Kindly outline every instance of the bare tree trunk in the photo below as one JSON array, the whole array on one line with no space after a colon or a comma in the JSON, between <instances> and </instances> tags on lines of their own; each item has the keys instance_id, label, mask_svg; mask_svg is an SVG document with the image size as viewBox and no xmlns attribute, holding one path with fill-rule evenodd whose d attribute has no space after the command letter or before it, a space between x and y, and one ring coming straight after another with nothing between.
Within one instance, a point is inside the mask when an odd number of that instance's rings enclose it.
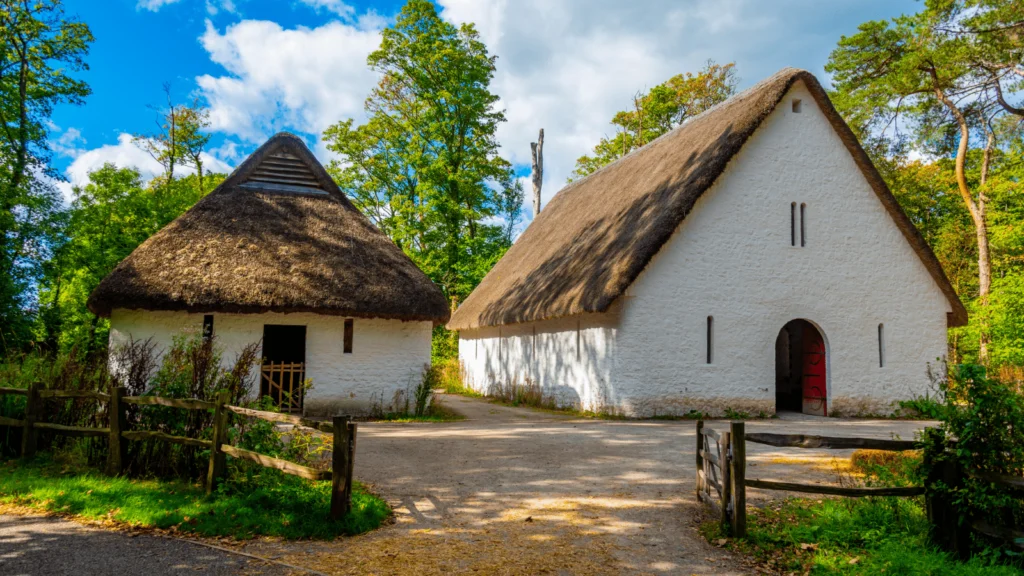
<instances>
[{"instance_id":1,"label":"bare tree trunk","mask_svg":"<svg viewBox=\"0 0 1024 576\"><path fill-rule=\"evenodd\" d=\"M533 191L533 205L534 219L538 216L541 209L541 194L543 174L543 152L544 130L540 129L537 143L531 143L532 163L531 167L532 171L531 175Z\"/></svg>"},{"instance_id":2,"label":"bare tree trunk","mask_svg":"<svg viewBox=\"0 0 1024 576\"><path fill-rule=\"evenodd\" d=\"M955 162L955 174L959 192L969 211L975 226L978 250L979 286L979 300L984 311L987 307L991 283L991 267L987 229L985 218L986 206L986 198L983 188L975 202L967 183L965 173L965 166L970 134L969 126L963 112L937 87L935 91L936 96L951 112L959 126L960 134ZM979 351L979 360L984 364L987 360L988 352L987 348L988 336L987 331L983 325ZM990 156L990 149L986 146L986 165ZM987 179L987 165L984 170Z\"/></svg>"}]
</instances>

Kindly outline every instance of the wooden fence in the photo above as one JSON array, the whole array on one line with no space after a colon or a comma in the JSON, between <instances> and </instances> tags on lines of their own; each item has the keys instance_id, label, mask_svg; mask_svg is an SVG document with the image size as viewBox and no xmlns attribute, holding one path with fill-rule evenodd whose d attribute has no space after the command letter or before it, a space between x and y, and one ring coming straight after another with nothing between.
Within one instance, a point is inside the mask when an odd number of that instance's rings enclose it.
<instances>
[{"instance_id":1,"label":"wooden fence","mask_svg":"<svg viewBox=\"0 0 1024 576\"><path fill-rule=\"evenodd\" d=\"M0 395L26 395L25 415L23 419L0 417L0 426L22 427L22 457L32 457L36 452L39 430L65 435L107 437L109 441L107 472L110 476L123 474L127 451L127 441L155 440L210 449L210 454L206 485L207 494L211 493L225 469L225 456L250 460L262 466L277 469L285 473L313 480L332 480L331 517L340 520L350 509L357 426L349 416L337 416L329 423L311 420L295 415L249 409L228 404L228 391L221 391L214 402L195 399L175 399L156 396L127 396L124 387L112 388L111 393L38 389L35 385L25 389L0 387ZM228 416L232 413L243 416L313 428L333 435L332 469L323 471L227 444ZM188 410L210 410L214 411L212 439L208 440L170 435L159 431L129 430L125 406L130 405L163 406ZM109 403L109 427L103 428L68 426L43 422L42 400L47 398L86 399Z\"/></svg>"},{"instance_id":2,"label":"wooden fence","mask_svg":"<svg viewBox=\"0 0 1024 576\"><path fill-rule=\"evenodd\" d=\"M697 489L698 499L713 506L720 513L723 530L737 537L745 537L747 529L746 487L853 497L878 496L917 496L925 493L924 486L902 487L848 487L746 478L746 441L774 446L810 449L866 449L892 451L918 450L918 445L912 441L759 433L745 434L745 423L731 422L729 431L720 433L705 427L703 421L697 421Z\"/></svg>"},{"instance_id":3,"label":"wooden fence","mask_svg":"<svg viewBox=\"0 0 1024 576\"><path fill-rule=\"evenodd\" d=\"M260 371L261 394L272 398L282 412L298 413L302 412L305 383L305 368L304 363L279 363L270 362L262 365Z\"/></svg>"}]
</instances>

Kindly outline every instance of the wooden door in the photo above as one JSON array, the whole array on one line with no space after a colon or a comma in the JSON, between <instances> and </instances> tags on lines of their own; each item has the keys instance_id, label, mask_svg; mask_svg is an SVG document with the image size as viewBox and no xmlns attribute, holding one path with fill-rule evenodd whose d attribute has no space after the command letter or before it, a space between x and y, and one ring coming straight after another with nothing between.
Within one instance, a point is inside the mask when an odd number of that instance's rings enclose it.
<instances>
[{"instance_id":1,"label":"wooden door","mask_svg":"<svg viewBox=\"0 0 1024 576\"><path fill-rule=\"evenodd\" d=\"M803 332L802 389L803 401L802 412L807 414L827 416L827 380L826 351L822 336L813 325L805 324Z\"/></svg>"}]
</instances>

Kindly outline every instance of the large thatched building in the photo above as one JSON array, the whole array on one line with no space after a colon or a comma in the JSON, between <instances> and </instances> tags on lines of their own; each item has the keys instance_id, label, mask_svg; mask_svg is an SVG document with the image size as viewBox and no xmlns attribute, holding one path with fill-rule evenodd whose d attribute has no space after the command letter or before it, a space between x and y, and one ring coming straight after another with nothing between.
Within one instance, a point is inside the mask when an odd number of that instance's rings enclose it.
<instances>
[{"instance_id":1,"label":"large thatched building","mask_svg":"<svg viewBox=\"0 0 1024 576\"><path fill-rule=\"evenodd\" d=\"M966 323L966 312L931 250L902 210L817 80L805 71L786 69L595 173L561 190L454 315L448 326L460 331L460 356L472 386L482 390L501 383L534 381L566 403L639 415L735 410L753 413L789 410L828 414L889 410L893 401L927 392L926 364L946 354L946 326Z\"/></svg>"},{"instance_id":2,"label":"large thatched building","mask_svg":"<svg viewBox=\"0 0 1024 576\"><path fill-rule=\"evenodd\" d=\"M89 308L97 314L111 317L110 343L112 350L129 339L150 339L164 352L179 333L214 334L227 363L246 344L262 342L261 392L310 414L367 409L373 401L389 404L397 392L415 386L430 358L432 326L447 321L450 314L442 292L402 251L353 206L298 137L278 133L248 158L215 190L136 249L107 276L90 296ZM313 387L302 400L294 390L304 377L312 380Z\"/></svg>"}]
</instances>

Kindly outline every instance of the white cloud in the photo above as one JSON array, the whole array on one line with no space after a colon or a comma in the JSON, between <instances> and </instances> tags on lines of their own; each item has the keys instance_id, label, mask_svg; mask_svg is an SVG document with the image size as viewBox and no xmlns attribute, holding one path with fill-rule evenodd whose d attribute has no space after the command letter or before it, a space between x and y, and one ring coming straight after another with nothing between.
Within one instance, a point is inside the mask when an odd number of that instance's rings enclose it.
<instances>
[{"instance_id":1,"label":"white cloud","mask_svg":"<svg viewBox=\"0 0 1024 576\"><path fill-rule=\"evenodd\" d=\"M355 12L354 8L341 0L299 0L301 3L311 7L318 11L323 9L334 13L344 18L350 18Z\"/></svg>"},{"instance_id":2,"label":"white cloud","mask_svg":"<svg viewBox=\"0 0 1024 576\"><path fill-rule=\"evenodd\" d=\"M286 128L319 135L329 125L346 117L364 118L363 103L377 76L366 67L366 56L378 46L380 19L372 14L351 25L336 21L317 28L284 29L274 22L245 20L219 31L210 22L200 40L213 61L224 67L228 73L220 76L204 75L196 79L211 108L211 129L237 136L251 143L262 142L276 131Z\"/></svg>"},{"instance_id":3,"label":"white cloud","mask_svg":"<svg viewBox=\"0 0 1024 576\"><path fill-rule=\"evenodd\" d=\"M51 139L49 143L51 149L55 151L58 155L74 158L85 151L77 146L86 144L86 141L82 136L81 132L76 128L70 127L55 139ZM51 123L50 128L55 131L59 131L59 127Z\"/></svg>"},{"instance_id":4,"label":"white cloud","mask_svg":"<svg viewBox=\"0 0 1024 576\"><path fill-rule=\"evenodd\" d=\"M913 0L848 0L824 3L816 0L634 0L628 3L617 0L438 0L444 18L456 23L474 22L490 51L499 57L493 87L508 118L497 133L504 155L520 167L529 165L529 145L541 127L545 128L545 203L563 185L579 156L585 154L610 130L609 120L616 111L627 107L633 94L653 86L678 73L699 70L709 58L721 63L735 61L744 88L788 65L806 68L823 78L823 66L840 35L855 32L857 23L918 10ZM374 12L356 13L342 0L298 0L308 5L340 14L345 18L316 28L285 29L273 22L244 20L221 31L209 24L200 40L212 60L225 68L225 74L197 77L200 88L211 104L213 128L256 144L283 127L318 136L326 126L345 118L364 119L363 102L377 78L365 65L366 55L379 45L379 31L387 22ZM313 148L324 158L322 141Z\"/></svg>"},{"instance_id":5,"label":"white cloud","mask_svg":"<svg viewBox=\"0 0 1024 576\"><path fill-rule=\"evenodd\" d=\"M178 2L180 0L139 0L136 5L136 10L148 10L154 12L159 11L162 7L173 4Z\"/></svg>"},{"instance_id":6,"label":"white cloud","mask_svg":"<svg viewBox=\"0 0 1024 576\"><path fill-rule=\"evenodd\" d=\"M108 144L89 150L79 151L72 162L65 170L66 183L56 183L66 201L70 202L74 197L72 188L88 184L88 173L100 168L106 163L112 163L120 167L132 167L138 170L144 181L149 181L155 176L163 172L163 167L148 153L134 143L132 135L125 133L120 133L117 144ZM233 169L229 164L211 154L203 153L204 171L228 173ZM177 166L176 174L190 174L195 172L193 168L188 166Z\"/></svg>"}]
</instances>

